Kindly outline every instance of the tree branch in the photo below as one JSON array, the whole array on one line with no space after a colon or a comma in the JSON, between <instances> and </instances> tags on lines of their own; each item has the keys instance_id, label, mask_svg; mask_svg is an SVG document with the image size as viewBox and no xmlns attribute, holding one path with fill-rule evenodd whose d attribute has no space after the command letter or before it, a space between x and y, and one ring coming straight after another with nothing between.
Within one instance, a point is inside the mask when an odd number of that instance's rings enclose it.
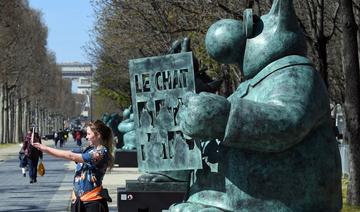
<instances>
[{"instance_id":1,"label":"tree branch","mask_svg":"<svg viewBox=\"0 0 360 212\"><path fill-rule=\"evenodd\" d=\"M327 42L332 38L335 33L336 25L336 21L338 17L340 7L340 3L338 3L335 11L335 15L333 16L332 21L333 26L331 30L329 35L327 37L326 35Z\"/></svg>"},{"instance_id":2,"label":"tree branch","mask_svg":"<svg viewBox=\"0 0 360 212\"><path fill-rule=\"evenodd\" d=\"M240 14L232 10L224 5L220 3L217 3L217 6L229 14L231 14L237 18L241 20L243 19L243 18L242 14Z\"/></svg>"}]
</instances>

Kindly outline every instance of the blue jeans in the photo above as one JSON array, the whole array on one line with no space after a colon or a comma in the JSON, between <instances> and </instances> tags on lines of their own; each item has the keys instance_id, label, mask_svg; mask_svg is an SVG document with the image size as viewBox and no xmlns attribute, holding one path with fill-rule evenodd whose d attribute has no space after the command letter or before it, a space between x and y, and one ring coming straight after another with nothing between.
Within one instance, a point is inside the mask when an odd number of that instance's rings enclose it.
<instances>
[{"instance_id":1,"label":"blue jeans","mask_svg":"<svg viewBox=\"0 0 360 212\"><path fill-rule=\"evenodd\" d=\"M36 158L28 158L29 172L30 180L36 180L37 176L37 167L39 159L38 157Z\"/></svg>"}]
</instances>

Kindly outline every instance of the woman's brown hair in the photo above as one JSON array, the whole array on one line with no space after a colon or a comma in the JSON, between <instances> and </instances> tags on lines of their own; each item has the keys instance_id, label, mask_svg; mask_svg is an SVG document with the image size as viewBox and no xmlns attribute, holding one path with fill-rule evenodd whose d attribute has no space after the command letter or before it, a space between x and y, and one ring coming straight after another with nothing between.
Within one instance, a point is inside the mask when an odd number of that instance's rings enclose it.
<instances>
[{"instance_id":1,"label":"woman's brown hair","mask_svg":"<svg viewBox=\"0 0 360 212\"><path fill-rule=\"evenodd\" d=\"M88 123L88 125L87 125L95 134L99 134L101 138L100 143L101 145L105 146L108 150L108 155L110 159L107 167L110 171L112 167L114 162L113 149L113 133L110 127L109 127L100 120L96 120L96 121Z\"/></svg>"}]
</instances>

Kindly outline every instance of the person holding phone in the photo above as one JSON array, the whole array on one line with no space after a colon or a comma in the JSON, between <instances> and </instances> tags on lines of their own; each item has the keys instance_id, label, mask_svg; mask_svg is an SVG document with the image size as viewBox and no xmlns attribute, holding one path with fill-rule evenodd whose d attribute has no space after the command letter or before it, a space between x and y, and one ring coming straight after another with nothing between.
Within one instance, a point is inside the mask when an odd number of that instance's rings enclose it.
<instances>
[{"instance_id":1,"label":"person holding phone","mask_svg":"<svg viewBox=\"0 0 360 212\"><path fill-rule=\"evenodd\" d=\"M72 202L71 211L76 211L87 212L92 211L101 212L105 212L109 211L107 201L111 201L106 189L102 185L102 181L107 170L112 168L114 158L112 153L113 149L113 137L112 130L101 121L99 120L91 122L87 125L87 134L86 138L89 142L89 146L79 153L73 151L69 151L52 148L40 143L34 143L34 146L43 152L47 153L52 156L65 159L76 162L76 169L73 183Z\"/></svg>"},{"instance_id":2,"label":"person holding phone","mask_svg":"<svg viewBox=\"0 0 360 212\"><path fill-rule=\"evenodd\" d=\"M37 181L37 168L39 160L39 159L42 160L43 156L42 152L33 146L34 143L38 143L41 144L41 139L38 133L34 132L35 131L34 129L36 128L30 128L25 137L22 148L26 156L29 169L29 173L30 183L36 183Z\"/></svg>"}]
</instances>

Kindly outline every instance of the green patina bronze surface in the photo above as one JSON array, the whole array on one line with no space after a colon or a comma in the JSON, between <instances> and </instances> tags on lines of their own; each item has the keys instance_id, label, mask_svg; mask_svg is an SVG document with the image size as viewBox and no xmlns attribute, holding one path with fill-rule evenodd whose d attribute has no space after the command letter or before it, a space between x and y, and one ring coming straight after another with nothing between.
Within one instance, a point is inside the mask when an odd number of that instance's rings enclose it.
<instances>
[{"instance_id":1,"label":"green patina bronze surface","mask_svg":"<svg viewBox=\"0 0 360 212\"><path fill-rule=\"evenodd\" d=\"M123 112L123 120L119 123L118 128L117 126L119 132L121 133L123 137L123 141L124 145L122 148L122 149L127 150L135 150L136 148L136 140L135 125L134 120L133 113L131 113L131 105L128 109L127 107Z\"/></svg>"},{"instance_id":2,"label":"green patina bronze surface","mask_svg":"<svg viewBox=\"0 0 360 212\"><path fill-rule=\"evenodd\" d=\"M327 91L321 78L310 61L306 57L305 39L300 30L291 0L275 0L269 13L252 23L246 12L245 25L240 21L232 20L221 20L210 27L205 40L209 55L220 62L229 63L238 63L246 79L228 99L214 94L204 93L188 95L179 115L180 125L183 132L194 139L211 140L205 148L205 163L203 169L196 170L193 178L189 196L186 202L173 205L168 211L319 211L341 211L341 169L340 156L332 127Z\"/></svg>"},{"instance_id":3,"label":"green patina bronze surface","mask_svg":"<svg viewBox=\"0 0 360 212\"><path fill-rule=\"evenodd\" d=\"M121 121L121 117L116 113L108 114L110 113L104 113L101 118L104 123L112 129L113 135L116 139L117 141L116 148L122 148L123 146L123 137L119 130L118 131L118 126Z\"/></svg>"},{"instance_id":4,"label":"green patina bronze surface","mask_svg":"<svg viewBox=\"0 0 360 212\"><path fill-rule=\"evenodd\" d=\"M129 65L130 79L136 136L138 162L140 171L145 172L163 171L172 170L197 169L202 167L201 153L195 144L194 140L186 139L181 131L177 118L184 94L191 92L195 92L195 84L192 52L185 52L174 54L130 60Z\"/></svg>"}]
</instances>

